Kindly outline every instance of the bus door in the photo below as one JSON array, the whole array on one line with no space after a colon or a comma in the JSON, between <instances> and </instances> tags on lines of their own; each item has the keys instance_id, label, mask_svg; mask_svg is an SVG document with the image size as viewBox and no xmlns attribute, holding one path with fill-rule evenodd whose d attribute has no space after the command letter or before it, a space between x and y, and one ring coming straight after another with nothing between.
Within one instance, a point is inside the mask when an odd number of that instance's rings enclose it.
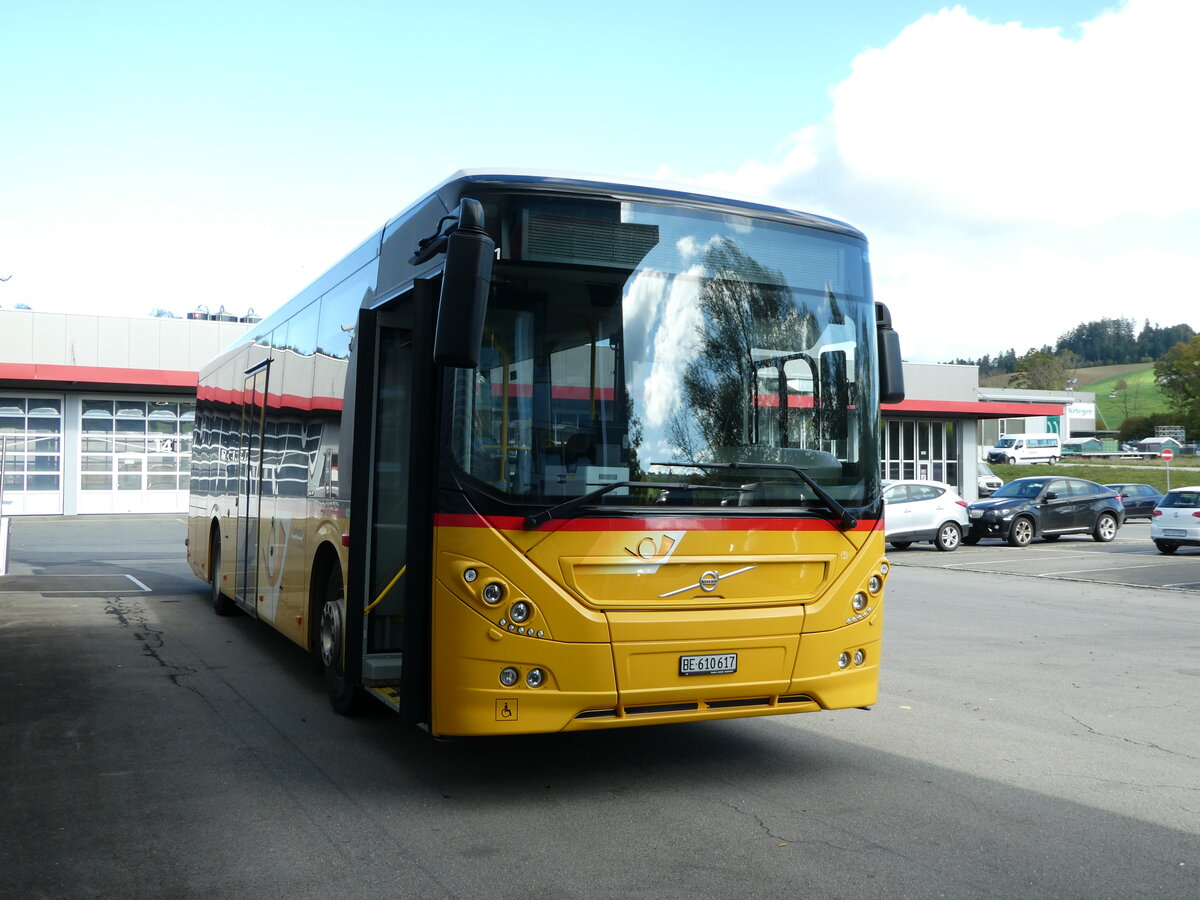
<instances>
[{"instance_id":1,"label":"bus door","mask_svg":"<svg viewBox=\"0 0 1200 900\"><path fill-rule=\"evenodd\" d=\"M240 477L238 507L235 601L251 615L257 615L257 593L259 577L258 553L263 480L263 458L269 366L270 360L265 360L246 372L243 397L239 455L239 467Z\"/></svg>"},{"instance_id":2,"label":"bus door","mask_svg":"<svg viewBox=\"0 0 1200 900\"><path fill-rule=\"evenodd\" d=\"M378 317L376 348L373 457L372 462L371 535L369 597L377 603L370 614L367 653L401 653L403 643L400 624L408 591L407 579L403 575L408 561L410 465L410 440L412 429L412 384L413 334L411 325L401 313L390 311Z\"/></svg>"},{"instance_id":3,"label":"bus door","mask_svg":"<svg viewBox=\"0 0 1200 900\"><path fill-rule=\"evenodd\" d=\"M428 564L432 554L432 498L436 481L433 370L430 352L431 340L429 285L419 282L415 288L371 316L371 337L361 342L359 365L368 365L373 378L371 408L360 402L359 409L370 408L370 484L366 498L367 514L359 522L369 528L363 654L363 681L377 696L414 721L426 721L430 573ZM367 444L366 429L358 432Z\"/></svg>"}]
</instances>

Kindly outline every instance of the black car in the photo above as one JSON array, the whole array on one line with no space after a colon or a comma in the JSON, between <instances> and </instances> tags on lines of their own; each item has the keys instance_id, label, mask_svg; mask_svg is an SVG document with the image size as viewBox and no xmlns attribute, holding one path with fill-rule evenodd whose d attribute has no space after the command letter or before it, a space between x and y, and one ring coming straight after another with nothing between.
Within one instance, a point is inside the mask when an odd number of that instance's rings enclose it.
<instances>
[{"instance_id":1,"label":"black car","mask_svg":"<svg viewBox=\"0 0 1200 900\"><path fill-rule=\"evenodd\" d=\"M972 503L968 508L970 532L962 538L964 544L975 544L984 538L1005 539L1011 546L1023 547L1039 536L1048 541L1055 541L1063 534L1090 533L1096 541L1112 541L1125 518L1124 508L1116 492L1105 486L1084 479L1038 476L1016 479L1007 483L988 498Z\"/></svg>"},{"instance_id":2,"label":"black car","mask_svg":"<svg viewBox=\"0 0 1200 900\"><path fill-rule=\"evenodd\" d=\"M1162 493L1151 485L1134 483L1123 483L1119 484L1108 484L1107 487L1117 492L1124 507L1126 520L1134 518L1141 518L1152 519L1154 510L1163 497Z\"/></svg>"}]
</instances>

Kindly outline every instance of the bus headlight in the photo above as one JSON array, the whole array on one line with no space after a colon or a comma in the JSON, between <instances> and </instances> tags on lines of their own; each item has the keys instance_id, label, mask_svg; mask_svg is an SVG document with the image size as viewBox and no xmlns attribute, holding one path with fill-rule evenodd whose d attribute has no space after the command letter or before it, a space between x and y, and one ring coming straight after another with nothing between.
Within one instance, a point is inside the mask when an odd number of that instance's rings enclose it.
<instances>
[{"instance_id":1,"label":"bus headlight","mask_svg":"<svg viewBox=\"0 0 1200 900\"><path fill-rule=\"evenodd\" d=\"M878 593L881 589L883 585L883 582L881 577L877 575L872 575L868 584L869 591L873 594Z\"/></svg>"},{"instance_id":2,"label":"bus headlight","mask_svg":"<svg viewBox=\"0 0 1200 900\"><path fill-rule=\"evenodd\" d=\"M482 594L483 600L490 605L495 605L501 602L504 596L504 586L497 582L489 582L483 589Z\"/></svg>"},{"instance_id":3,"label":"bus headlight","mask_svg":"<svg viewBox=\"0 0 1200 900\"><path fill-rule=\"evenodd\" d=\"M860 592L855 593L852 599L852 605L855 612L861 612L866 608L868 601L866 594L860 591Z\"/></svg>"},{"instance_id":4,"label":"bus headlight","mask_svg":"<svg viewBox=\"0 0 1200 900\"><path fill-rule=\"evenodd\" d=\"M545 681L545 672L539 668L532 668L526 675L526 683L529 688L539 688Z\"/></svg>"},{"instance_id":5,"label":"bus headlight","mask_svg":"<svg viewBox=\"0 0 1200 900\"><path fill-rule=\"evenodd\" d=\"M851 659L849 652L842 652L837 659L837 664L839 669L845 669L849 666Z\"/></svg>"},{"instance_id":6,"label":"bus headlight","mask_svg":"<svg viewBox=\"0 0 1200 900\"><path fill-rule=\"evenodd\" d=\"M530 603L522 600L514 603L510 609L509 617L512 622L521 623L528 621L532 614L532 607Z\"/></svg>"},{"instance_id":7,"label":"bus headlight","mask_svg":"<svg viewBox=\"0 0 1200 900\"><path fill-rule=\"evenodd\" d=\"M501 684L505 687L513 687L518 681L520 676L518 670L513 667L507 667L501 670L499 678Z\"/></svg>"},{"instance_id":8,"label":"bus headlight","mask_svg":"<svg viewBox=\"0 0 1200 900\"><path fill-rule=\"evenodd\" d=\"M853 659L855 665L860 666L865 662L865 652L861 649L859 649L854 652Z\"/></svg>"}]
</instances>

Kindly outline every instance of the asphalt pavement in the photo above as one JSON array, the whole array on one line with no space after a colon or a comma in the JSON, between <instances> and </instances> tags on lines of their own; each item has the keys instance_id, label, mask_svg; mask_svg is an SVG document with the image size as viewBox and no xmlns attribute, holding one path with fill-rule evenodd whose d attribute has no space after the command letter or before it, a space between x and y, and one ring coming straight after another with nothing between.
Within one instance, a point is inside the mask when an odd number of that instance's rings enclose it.
<instances>
[{"instance_id":1,"label":"asphalt pavement","mask_svg":"<svg viewBox=\"0 0 1200 900\"><path fill-rule=\"evenodd\" d=\"M887 591L880 697L873 709L521 738L438 742L383 711L355 720L334 715L304 653L244 615L216 617L184 560L182 517L25 519L14 525L11 575L0 581L0 898L558 898L991 898L1179 898L1200 896L1200 620L1195 589L1131 585L1133 564L1152 562L1134 525L1110 545L1064 539L1055 545L896 552ZM1097 577L1112 565L1129 569L1108 582Z\"/></svg>"}]
</instances>

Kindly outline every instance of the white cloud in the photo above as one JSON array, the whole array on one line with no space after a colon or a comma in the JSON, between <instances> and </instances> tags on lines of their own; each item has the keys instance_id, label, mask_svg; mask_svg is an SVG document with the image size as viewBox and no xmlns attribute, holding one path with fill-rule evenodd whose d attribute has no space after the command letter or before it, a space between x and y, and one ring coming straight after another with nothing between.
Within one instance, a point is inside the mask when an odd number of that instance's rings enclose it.
<instances>
[{"instance_id":1,"label":"white cloud","mask_svg":"<svg viewBox=\"0 0 1200 900\"><path fill-rule=\"evenodd\" d=\"M734 172L705 175L694 182L844 219L865 230L871 241L877 298L890 304L907 359L937 361L1050 344L1079 322L1117 316L1200 328L1200 163L1200 129L1194 126L1195 89L1200 87L1200 58L1192 46L1200 29L1200 4L1189 0L1133 0L1082 25L1077 39L1058 31L984 22L959 7L922 17L885 47L858 56L847 79L833 89L830 120L795 132L772 162L752 161Z\"/></svg>"},{"instance_id":2,"label":"white cloud","mask_svg":"<svg viewBox=\"0 0 1200 900\"><path fill-rule=\"evenodd\" d=\"M839 155L857 176L927 195L934 203L986 221L1047 221L1071 225L1092 224L1127 213L1165 216L1200 207L1200 177L1178 178L1193 168L1200 146L1185 86L1200 86L1200 71L1193 45L1200 26L1200 3L1140 0L1087 24L1078 40L1065 39L1057 29L1026 29L1017 24L991 25L973 18L961 6L920 19L885 48L866 52L854 62L852 76L835 89L832 123Z\"/></svg>"}]
</instances>

